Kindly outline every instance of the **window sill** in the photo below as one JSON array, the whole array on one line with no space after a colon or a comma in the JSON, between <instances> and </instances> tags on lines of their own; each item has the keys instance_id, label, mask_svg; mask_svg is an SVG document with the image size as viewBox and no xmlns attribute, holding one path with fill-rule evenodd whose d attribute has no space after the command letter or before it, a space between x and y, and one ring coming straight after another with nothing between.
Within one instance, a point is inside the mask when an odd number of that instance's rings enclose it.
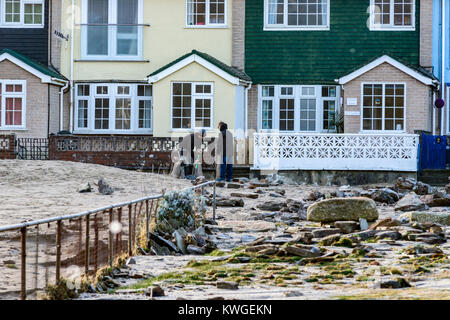
<instances>
[{"instance_id":1,"label":"window sill","mask_svg":"<svg viewBox=\"0 0 450 320\"><path fill-rule=\"evenodd\" d=\"M74 62L125 62L130 63L128 62L145 63L149 63L150 61L151 60L137 59L75 59Z\"/></svg>"},{"instance_id":2,"label":"window sill","mask_svg":"<svg viewBox=\"0 0 450 320\"><path fill-rule=\"evenodd\" d=\"M0 24L0 29L4 28L7 29L39 29L44 28L44 25L4 25Z\"/></svg>"},{"instance_id":3,"label":"window sill","mask_svg":"<svg viewBox=\"0 0 450 320\"><path fill-rule=\"evenodd\" d=\"M416 30L415 27L378 27L372 26L368 29L371 31L414 31Z\"/></svg>"},{"instance_id":4,"label":"window sill","mask_svg":"<svg viewBox=\"0 0 450 320\"><path fill-rule=\"evenodd\" d=\"M24 127L0 127L0 131L28 131L28 129Z\"/></svg>"},{"instance_id":5,"label":"window sill","mask_svg":"<svg viewBox=\"0 0 450 320\"><path fill-rule=\"evenodd\" d=\"M74 129L73 134L92 135L151 135L153 134L153 130L145 131L130 131L126 132L122 131L104 130L100 130L96 131L92 130L75 130Z\"/></svg>"},{"instance_id":6,"label":"window sill","mask_svg":"<svg viewBox=\"0 0 450 320\"><path fill-rule=\"evenodd\" d=\"M330 31L330 27L329 26L323 27L281 27L283 26L277 27L271 27L265 26L263 29L263 31Z\"/></svg>"},{"instance_id":7,"label":"window sill","mask_svg":"<svg viewBox=\"0 0 450 320\"><path fill-rule=\"evenodd\" d=\"M227 25L197 25L193 26L185 26L185 29L227 29L230 27Z\"/></svg>"}]
</instances>

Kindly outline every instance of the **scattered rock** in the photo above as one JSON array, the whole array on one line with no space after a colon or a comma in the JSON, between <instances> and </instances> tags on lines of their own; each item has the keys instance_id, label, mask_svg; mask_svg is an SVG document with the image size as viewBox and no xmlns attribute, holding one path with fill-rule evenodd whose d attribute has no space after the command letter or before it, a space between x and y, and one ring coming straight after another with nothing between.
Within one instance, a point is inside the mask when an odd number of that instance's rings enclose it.
<instances>
[{"instance_id":1,"label":"scattered rock","mask_svg":"<svg viewBox=\"0 0 450 320\"><path fill-rule=\"evenodd\" d=\"M165 296L165 292L164 291L161 287L157 285L158 286L153 286L146 291L146 295L152 297L158 297Z\"/></svg>"},{"instance_id":2,"label":"scattered rock","mask_svg":"<svg viewBox=\"0 0 450 320\"><path fill-rule=\"evenodd\" d=\"M385 218L387 219L383 219L376 222L371 225L370 225L369 229L371 230L375 230L379 227L391 227L400 226L401 224L401 222L397 220L390 218Z\"/></svg>"},{"instance_id":3,"label":"scattered rock","mask_svg":"<svg viewBox=\"0 0 450 320\"><path fill-rule=\"evenodd\" d=\"M418 181L415 185L412 190L417 194L420 195L425 195L432 194L435 190L434 188L429 185L422 182Z\"/></svg>"},{"instance_id":4,"label":"scattered rock","mask_svg":"<svg viewBox=\"0 0 450 320\"><path fill-rule=\"evenodd\" d=\"M102 178L100 178L97 185L98 185L98 190L100 194L105 195L112 195L114 192L113 188Z\"/></svg>"},{"instance_id":5,"label":"scattered rock","mask_svg":"<svg viewBox=\"0 0 450 320\"><path fill-rule=\"evenodd\" d=\"M401 235L398 231L385 231L377 233L377 237L376 238L377 240L384 239L398 240L401 239L402 236Z\"/></svg>"},{"instance_id":6,"label":"scattered rock","mask_svg":"<svg viewBox=\"0 0 450 320\"><path fill-rule=\"evenodd\" d=\"M357 197L355 198L338 198L325 200L315 203L308 208L307 213L307 220L311 221L320 222L352 221L359 221L360 218L364 218L370 221L376 220L378 217L378 213L375 201L364 197Z\"/></svg>"},{"instance_id":7,"label":"scattered rock","mask_svg":"<svg viewBox=\"0 0 450 320\"><path fill-rule=\"evenodd\" d=\"M257 208L263 211L280 211L284 206L285 208L286 204L285 202L275 201L267 201L257 205Z\"/></svg>"},{"instance_id":8,"label":"scattered rock","mask_svg":"<svg viewBox=\"0 0 450 320\"><path fill-rule=\"evenodd\" d=\"M93 189L90 184L89 182L87 186L88 187L84 186L80 187L78 191L80 193L89 193L93 191Z\"/></svg>"},{"instance_id":9,"label":"scattered rock","mask_svg":"<svg viewBox=\"0 0 450 320\"><path fill-rule=\"evenodd\" d=\"M167 240L164 238L155 233L151 232L150 235L150 241L155 242L160 246L162 246L166 247L170 250L177 252L179 252L179 250L175 244L168 240Z\"/></svg>"},{"instance_id":10,"label":"scattered rock","mask_svg":"<svg viewBox=\"0 0 450 320\"><path fill-rule=\"evenodd\" d=\"M427 206L432 207L446 207L450 206L450 195L444 194L440 192L435 192L437 193L425 195L420 198Z\"/></svg>"},{"instance_id":11,"label":"scattered rock","mask_svg":"<svg viewBox=\"0 0 450 320\"><path fill-rule=\"evenodd\" d=\"M397 189L404 190L411 190L415 187L416 183L416 180L409 178L399 177L396 182L395 186Z\"/></svg>"},{"instance_id":12,"label":"scattered rock","mask_svg":"<svg viewBox=\"0 0 450 320\"><path fill-rule=\"evenodd\" d=\"M230 196L232 197L243 198L258 199L259 195L255 193L231 193Z\"/></svg>"},{"instance_id":13,"label":"scattered rock","mask_svg":"<svg viewBox=\"0 0 450 320\"><path fill-rule=\"evenodd\" d=\"M399 197L398 193L388 188L383 188L385 189L380 189L371 194L370 197L374 200L378 202L390 204L393 204L399 200Z\"/></svg>"},{"instance_id":14,"label":"scattered rock","mask_svg":"<svg viewBox=\"0 0 450 320\"><path fill-rule=\"evenodd\" d=\"M269 187L269 184L267 182L251 181L250 182L250 186L252 186L254 188L260 187L261 188L265 188Z\"/></svg>"},{"instance_id":15,"label":"scattered rock","mask_svg":"<svg viewBox=\"0 0 450 320\"><path fill-rule=\"evenodd\" d=\"M136 260L132 257L130 258L126 261L126 265L131 265L136 264Z\"/></svg>"},{"instance_id":16,"label":"scattered rock","mask_svg":"<svg viewBox=\"0 0 450 320\"><path fill-rule=\"evenodd\" d=\"M305 200L310 201L317 201L325 198L325 195L321 193L318 191L313 191L309 193L309 194Z\"/></svg>"},{"instance_id":17,"label":"scattered rock","mask_svg":"<svg viewBox=\"0 0 450 320\"><path fill-rule=\"evenodd\" d=\"M354 221L336 221L334 224L335 227L339 228L341 232L347 234L355 232L360 226L359 223L358 223Z\"/></svg>"},{"instance_id":18,"label":"scattered rock","mask_svg":"<svg viewBox=\"0 0 450 320\"><path fill-rule=\"evenodd\" d=\"M244 186L239 183L228 182L226 186L229 189L239 189L243 187Z\"/></svg>"},{"instance_id":19,"label":"scattered rock","mask_svg":"<svg viewBox=\"0 0 450 320\"><path fill-rule=\"evenodd\" d=\"M302 232L297 235L296 235L292 241L294 243L312 244L312 239L314 238L313 233L309 232Z\"/></svg>"},{"instance_id":20,"label":"scattered rock","mask_svg":"<svg viewBox=\"0 0 450 320\"><path fill-rule=\"evenodd\" d=\"M323 238L331 235L340 234L341 232L342 231L338 228L325 228L321 229L316 229L312 231L314 238Z\"/></svg>"},{"instance_id":21,"label":"scattered rock","mask_svg":"<svg viewBox=\"0 0 450 320\"><path fill-rule=\"evenodd\" d=\"M397 202L396 206L394 207L395 211L409 211L422 210L426 208L425 204L423 203L415 192L411 192L407 194L407 195Z\"/></svg>"},{"instance_id":22,"label":"scattered rock","mask_svg":"<svg viewBox=\"0 0 450 320\"><path fill-rule=\"evenodd\" d=\"M403 278L396 278L398 279L385 281L380 283L380 288L387 289L393 289L406 288L411 287L411 286L408 281L407 281Z\"/></svg>"},{"instance_id":23,"label":"scattered rock","mask_svg":"<svg viewBox=\"0 0 450 320\"><path fill-rule=\"evenodd\" d=\"M318 253L317 250L313 250L312 247L310 250L302 248L300 248L296 246L286 246L284 249L288 254L301 257L316 257L320 256L320 249Z\"/></svg>"},{"instance_id":24,"label":"scattered rock","mask_svg":"<svg viewBox=\"0 0 450 320\"><path fill-rule=\"evenodd\" d=\"M230 281L220 281L216 282L216 287L219 289L234 290L238 290L238 283Z\"/></svg>"},{"instance_id":25,"label":"scattered rock","mask_svg":"<svg viewBox=\"0 0 450 320\"><path fill-rule=\"evenodd\" d=\"M243 199L236 199L230 198L232 199L224 198L218 198L220 199L216 199L216 205L219 207L244 207L244 203Z\"/></svg>"},{"instance_id":26,"label":"scattered rock","mask_svg":"<svg viewBox=\"0 0 450 320\"><path fill-rule=\"evenodd\" d=\"M367 230L369 227L367 220L363 218L360 218L359 221L360 226L360 230L363 231Z\"/></svg>"},{"instance_id":27,"label":"scattered rock","mask_svg":"<svg viewBox=\"0 0 450 320\"><path fill-rule=\"evenodd\" d=\"M330 246L337 241L342 237L340 234L335 234L337 235L331 235L321 239L319 243L324 246Z\"/></svg>"},{"instance_id":28,"label":"scattered rock","mask_svg":"<svg viewBox=\"0 0 450 320\"><path fill-rule=\"evenodd\" d=\"M427 223L436 223L438 224L450 226L450 213L446 212L408 212L408 213L401 214L400 219L404 218L411 222Z\"/></svg>"},{"instance_id":29,"label":"scattered rock","mask_svg":"<svg viewBox=\"0 0 450 320\"><path fill-rule=\"evenodd\" d=\"M188 245L186 249L189 254L198 255L203 255L205 254L205 250L203 248L193 245Z\"/></svg>"}]
</instances>

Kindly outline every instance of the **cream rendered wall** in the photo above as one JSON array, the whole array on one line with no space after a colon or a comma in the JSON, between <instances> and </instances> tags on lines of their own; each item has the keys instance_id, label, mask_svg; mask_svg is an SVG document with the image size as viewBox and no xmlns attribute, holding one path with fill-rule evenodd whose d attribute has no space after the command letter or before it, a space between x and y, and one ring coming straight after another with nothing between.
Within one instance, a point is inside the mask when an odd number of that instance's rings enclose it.
<instances>
[{"instance_id":1,"label":"cream rendered wall","mask_svg":"<svg viewBox=\"0 0 450 320\"><path fill-rule=\"evenodd\" d=\"M143 59L150 62L74 62L74 80L145 80L149 74L194 49L207 53L229 65L232 63L232 32L231 28L232 18L232 0L228 0L227 28L186 28L186 0L144 0L144 10L143 23L152 25L148 27L143 27ZM64 34L70 34L71 24L71 0L62 0L62 29ZM70 42L61 49L61 71L66 77L70 77ZM74 39L74 60L81 59L81 31L79 26L75 26ZM75 23L79 24L81 20L81 0L75 0Z\"/></svg>"},{"instance_id":2,"label":"cream rendered wall","mask_svg":"<svg viewBox=\"0 0 450 320\"><path fill-rule=\"evenodd\" d=\"M153 105L154 119L153 123L154 127L154 136L157 137L183 136L192 131L182 130L171 130L171 82L212 82L214 86L213 119L213 130L208 130L207 136L214 136L218 133L217 126L220 121L226 122L230 128L235 128L235 118L236 86L223 79L197 63L193 62L180 70L153 84Z\"/></svg>"}]
</instances>

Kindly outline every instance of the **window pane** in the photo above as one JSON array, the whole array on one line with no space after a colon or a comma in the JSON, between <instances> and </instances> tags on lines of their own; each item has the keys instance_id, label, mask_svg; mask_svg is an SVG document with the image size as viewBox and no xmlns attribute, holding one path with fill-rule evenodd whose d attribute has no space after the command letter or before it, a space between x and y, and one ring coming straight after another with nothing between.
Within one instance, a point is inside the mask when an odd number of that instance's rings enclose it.
<instances>
[{"instance_id":1,"label":"window pane","mask_svg":"<svg viewBox=\"0 0 450 320\"><path fill-rule=\"evenodd\" d=\"M188 0L187 5L187 24L190 25L195 25L199 26L207 24L206 23L206 0Z\"/></svg>"},{"instance_id":2,"label":"window pane","mask_svg":"<svg viewBox=\"0 0 450 320\"><path fill-rule=\"evenodd\" d=\"M78 103L78 127L81 128L87 128L88 126L88 100L79 100Z\"/></svg>"},{"instance_id":3,"label":"window pane","mask_svg":"<svg viewBox=\"0 0 450 320\"><path fill-rule=\"evenodd\" d=\"M143 97L143 96L150 97L152 96L152 86L150 85L138 85L138 96Z\"/></svg>"},{"instance_id":4,"label":"window pane","mask_svg":"<svg viewBox=\"0 0 450 320\"><path fill-rule=\"evenodd\" d=\"M324 101L323 112L323 129L328 130L335 130L335 115L336 107L335 109L336 102L334 101Z\"/></svg>"},{"instance_id":5,"label":"window pane","mask_svg":"<svg viewBox=\"0 0 450 320\"><path fill-rule=\"evenodd\" d=\"M262 89L262 96L265 97L274 97L274 86L263 86Z\"/></svg>"},{"instance_id":6,"label":"window pane","mask_svg":"<svg viewBox=\"0 0 450 320\"><path fill-rule=\"evenodd\" d=\"M287 17L288 25L293 26L322 26L326 25L327 21L327 0L288 0L288 10ZM269 10L270 13L270 7Z\"/></svg>"},{"instance_id":7,"label":"window pane","mask_svg":"<svg viewBox=\"0 0 450 320\"><path fill-rule=\"evenodd\" d=\"M127 130L131 128L131 99L129 98L118 98L120 99L116 99L116 124L115 128L118 130Z\"/></svg>"},{"instance_id":8,"label":"window pane","mask_svg":"<svg viewBox=\"0 0 450 320\"><path fill-rule=\"evenodd\" d=\"M94 25L89 25L87 28L87 55L108 55L108 0L88 0L88 15L87 20L88 24L96 24Z\"/></svg>"},{"instance_id":9,"label":"window pane","mask_svg":"<svg viewBox=\"0 0 450 320\"><path fill-rule=\"evenodd\" d=\"M268 7L268 24L271 25L283 24L284 22L284 0L269 0Z\"/></svg>"},{"instance_id":10,"label":"window pane","mask_svg":"<svg viewBox=\"0 0 450 320\"><path fill-rule=\"evenodd\" d=\"M5 125L8 126L21 126L22 124L22 98L6 98L5 101Z\"/></svg>"},{"instance_id":11,"label":"window pane","mask_svg":"<svg viewBox=\"0 0 450 320\"><path fill-rule=\"evenodd\" d=\"M208 21L212 24L224 24L225 22L225 0L210 0L210 21Z\"/></svg>"},{"instance_id":12,"label":"window pane","mask_svg":"<svg viewBox=\"0 0 450 320\"><path fill-rule=\"evenodd\" d=\"M192 83L174 83L172 87L172 127L177 129L186 128L192 128L191 119L191 99Z\"/></svg>"},{"instance_id":13,"label":"window pane","mask_svg":"<svg viewBox=\"0 0 450 320\"><path fill-rule=\"evenodd\" d=\"M95 129L109 129L109 99L95 99Z\"/></svg>"},{"instance_id":14,"label":"window pane","mask_svg":"<svg viewBox=\"0 0 450 320\"><path fill-rule=\"evenodd\" d=\"M25 4L24 7L24 23L27 24L41 24L42 22L42 4Z\"/></svg>"},{"instance_id":15,"label":"window pane","mask_svg":"<svg viewBox=\"0 0 450 320\"><path fill-rule=\"evenodd\" d=\"M200 128L209 128L211 125L211 100L209 99L196 99L195 104L195 127Z\"/></svg>"},{"instance_id":16,"label":"window pane","mask_svg":"<svg viewBox=\"0 0 450 320\"><path fill-rule=\"evenodd\" d=\"M138 53L138 28L136 25L138 22L138 0L118 0L117 5L118 6L117 11L118 16L117 19L117 24L120 24L117 28L117 55L127 55L136 56ZM124 24L125 25L133 25L131 26L119 26Z\"/></svg>"},{"instance_id":17,"label":"window pane","mask_svg":"<svg viewBox=\"0 0 450 320\"><path fill-rule=\"evenodd\" d=\"M280 119L279 127L281 131L293 131L294 129L294 113L295 109L294 104L294 99L280 99L280 115L279 119Z\"/></svg>"},{"instance_id":18,"label":"window pane","mask_svg":"<svg viewBox=\"0 0 450 320\"><path fill-rule=\"evenodd\" d=\"M148 129L152 128L152 101L150 100L139 100L139 128Z\"/></svg>"},{"instance_id":19,"label":"window pane","mask_svg":"<svg viewBox=\"0 0 450 320\"><path fill-rule=\"evenodd\" d=\"M14 23L20 23L20 0L5 0L5 22Z\"/></svg>"},{"instance_id":20,"label":"window pane","mask_svg":"<svg viewBox=\"0 0 450 320\"><path fill-rule=\"evenodd\" d=\"M263 100L262 103L262 129L272 129L273 127L273 101L271 100Z\"/></svg>"}]
</instances>

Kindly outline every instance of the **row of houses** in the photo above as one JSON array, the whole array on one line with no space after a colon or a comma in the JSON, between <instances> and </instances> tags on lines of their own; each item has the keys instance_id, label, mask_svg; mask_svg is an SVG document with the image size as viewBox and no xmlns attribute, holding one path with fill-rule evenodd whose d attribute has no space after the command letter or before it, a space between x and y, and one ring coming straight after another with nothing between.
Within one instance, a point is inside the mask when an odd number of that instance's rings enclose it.
<instances>
[{"instance_id":1,"label":"row of houses","mask_svg":"<svg viewBox=\"0 0 450 320\"><path fill-rule=\"evenodd\" d=\"M227 122L237 138L245 140L244 163L264 167L263 157L272 159L289 159L282 166L291 169L299 167L295 159L311 159L310 169L325 168L318 153L330 147L323 159L349 158L339 166L358 170L358 156L352 146L373 148L361 157L374 160L365 163L365 170L387 161L380 169L414 170L416 140L411 134L421 131L444 135L450 134L450 127L447 78L450 73L448 32L449 0L125 0L0 0L0 134L14 133L19 137L44 138L65 130L76 136L151 136L156 138L179 137L198 129L206 129L208 137L216 136L219 121ZM434 106L437 98L444 98L445 106L439 109ZM393 166L393 158L410 161ZM317 147L312 156L304 153L311 153L311 147Z\"/></svg>"}]
</instances>

